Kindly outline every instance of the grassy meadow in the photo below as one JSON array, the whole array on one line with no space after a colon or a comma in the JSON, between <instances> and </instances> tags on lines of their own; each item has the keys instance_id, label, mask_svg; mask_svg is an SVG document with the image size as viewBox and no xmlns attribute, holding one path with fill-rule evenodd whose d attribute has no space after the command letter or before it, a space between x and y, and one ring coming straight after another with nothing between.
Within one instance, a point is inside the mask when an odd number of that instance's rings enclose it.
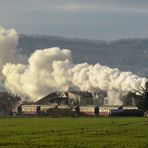
<instances>
[{"instance_id":1,"label":"grassy meadow","mask_svg":"<svg viewBox=\"0 0 148 148\"><path fill-rule=\"evenodd\" d=\"M0 118L0 147L8 148L6 147L17 148L37 148L47 147L55 148L53 147L62 148L148 148L148 118L136 118L132 117L128 118L89 118L85 118Z\"/></svg>"}]
</instances>

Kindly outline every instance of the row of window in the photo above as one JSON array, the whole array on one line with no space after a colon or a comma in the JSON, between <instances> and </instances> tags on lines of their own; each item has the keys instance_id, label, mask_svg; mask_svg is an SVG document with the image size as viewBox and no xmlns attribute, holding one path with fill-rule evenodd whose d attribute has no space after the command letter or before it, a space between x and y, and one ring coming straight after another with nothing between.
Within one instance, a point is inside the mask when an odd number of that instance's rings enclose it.
<instances>
[{"instance_id":1,"label":"row of window","mask_svg":"<svg viewBox=\"0 0 148 148\"><path fill-rule=\"evenodd\" d=\"M94 111L94 108L89 108L91 107L87 108L85 107L80 107L80 111Z\"/></svg>"},{"instance_id":2,"label":"row of window","mask_svg":"<svg viewBox=\"0 0 148 148\"><path fill-rule=\"evenodd\" d=\"M102 110L114 110L119 108L112 107L114 108L107 107L103 107L105 108L100 108L100 112Z\"/></svg>"},{"instance_id":3,"label":"row of window","mask_svg":"<svg viewBox=\"0 0 148 148\"><path fill-rule=\"evenodd\" d=\"M22 111L29 112L38 110L35 108L22 108Z\"/></svg>"}]
</instances>

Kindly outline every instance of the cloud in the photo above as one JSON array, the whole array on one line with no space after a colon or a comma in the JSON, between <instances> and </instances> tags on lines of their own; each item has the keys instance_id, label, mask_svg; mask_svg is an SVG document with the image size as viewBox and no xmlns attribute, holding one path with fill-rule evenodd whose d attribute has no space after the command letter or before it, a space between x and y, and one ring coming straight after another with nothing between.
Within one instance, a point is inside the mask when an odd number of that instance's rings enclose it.
<instances>
[{"instance_id":1,"label":"cloud","mask_svg":"<svg viewBox=\"0 0 148 148\"><path fill-rule=\"evenodd\" d=\"M49 11L53 10L67 12L96 12L102 11L111 12L109 11L114 12L120 12L125 13L123 12L136 13L148 13L148 8L147 6L143 6L131 5L130 6L127 4L122 5L118 3L106 3L102 2L104 3L98 1L98 3L89 2L81 3L83 2L78 2L72 3L72 2L64 4L59 5L48 9Z\"/></svg>"},{"instance_id":2,"label":"cloud","mask_svg":"<svg viewBox=\"0 0 148 148\"><path fill-rule=\"evenodd\" d=\"M45 34L72 37L98 39L107 39L111 40L119 38L138 37L147 37L148 33L147 29L148 23L147 16L148 18L148 1L144 0L123 0L92 0L94 1L86 0L53 0L55 1L47 0L36 0L24 1L26 0L20 1L16 0L12 1L6 0L1 2L0 9L1 11L0 16L1 24L2 26L13 27L17 29L20 33L35 34L39 33L40 34Z\"/></svg>"},{"instance_id":3,"label":"cloud","mask_svg":"<svg viewBox=\"0 0 148 148\"><path fill-rule=\"evenodd\" d=\"M120 12L125 13L123 12L142 13L147 13L148 11L148 1L144 0L139 1L137 0L124 0L126 1L118 0L92 0L94 1L86 0L74 0L76 1L68 0L53 0L55 1L47 0L36 0L24 1L18 2L20 1L15 0L12 2L11 2L7 0L4 3L3 1L0 7L3 12L5 9L9 11L7 12L13 12L12 10L16 11L25 12L29 12L33 11L38 12L51 12L55 11L55 13L58 12L76 12L74 13L81 12L89 12L104 11L108 12L109 11L116 12Z\"/></svg>"}]
</instances>

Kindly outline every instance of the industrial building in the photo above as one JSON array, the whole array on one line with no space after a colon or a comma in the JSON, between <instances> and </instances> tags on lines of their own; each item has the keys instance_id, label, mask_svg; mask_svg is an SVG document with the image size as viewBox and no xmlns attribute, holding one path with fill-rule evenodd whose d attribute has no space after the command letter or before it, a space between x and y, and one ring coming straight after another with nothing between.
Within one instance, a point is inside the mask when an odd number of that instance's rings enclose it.
<instances>
[{"instance_id":1,"label":"industrial building","mask_svg":"<svg viewBox=\"0 0 148 148\"><path fill-rule=\"evenodd\" d=\"M136 107L133 103L134 102L132 96L131 98L128 96L129 101L127 101L127 98L124 98L123 105L122 107L117 105L116 106L110 105L106 105L106 92L94 93L83 91L68 91L66 92L54 92L50 94L49 94L33 103L24 103L20 104L19 100L11 99L12 100L16 100L7 107L8 103L5 103L6 105L7 104L4 108L4 101L6 99L2 99L3 97L0 98L1 99L0 110L0 116L14 115L19 116L70 116L105 116L116 115L114 116L121 115L133 115L142 116L144 113ZM5 94L4 96L3 94L4 98L6 98ZM9 98L8 95L7 98Z\"/></svg>"},{"instance_id":2,"label":"industrial building","mask_svg":"<svg viewBox=\"0 0 148 148\"><path fill-rule=\"evenodd\" d=\"M52 104L48 106L36 105L20 105L20 106L16 108L16 115L19 116L52 116L56 117L65 116L70 116L74 117L79 116L142 116L144 115L144 111L135 107L131 106L131 107L129 106L128 108L123 106L122 108L119 106L104 106L86 105L71 106L67 105L52 105Z\"/></svg>"},{"instance_id":3,"label":"industrial building","mask_svg":"<svg viewBox=\"0 0 148 148\"><path fill-rule=\"evenodd\" d=\"M79 105L92 105L93 103L93 97L92 93L88 92L84 91L86 92L78 91L69 91L67 92L56 92L49 94L35 102L35 104L49 104L53 103L62 104Z\"/></svg>"}]
</instances>

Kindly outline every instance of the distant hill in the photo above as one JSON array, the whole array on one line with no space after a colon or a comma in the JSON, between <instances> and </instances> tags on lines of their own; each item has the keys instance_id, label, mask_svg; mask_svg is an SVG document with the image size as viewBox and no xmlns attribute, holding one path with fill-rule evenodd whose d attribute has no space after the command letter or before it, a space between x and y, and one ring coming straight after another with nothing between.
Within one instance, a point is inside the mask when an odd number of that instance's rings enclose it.
<instances>
[{"instance_id":1,"label":"distant hill","mask_svg":"<svg viewBox=\"0 0 148 148\"><path fill-rule=\"evenodd\" d=\"M98 63L112 67L116 67L122 70L127 71L131 71L141 76L148 76L148 38L140 39L123 39L112 41L89 40L87 39L75 39L60 37L53 36L39 35L19 35L19 48L22 48L24 53L28 55L37 49L54 47L67 48L71 50L74 63L89 62L87 63L93 64Z\"/></svg>"}]
</instances>

